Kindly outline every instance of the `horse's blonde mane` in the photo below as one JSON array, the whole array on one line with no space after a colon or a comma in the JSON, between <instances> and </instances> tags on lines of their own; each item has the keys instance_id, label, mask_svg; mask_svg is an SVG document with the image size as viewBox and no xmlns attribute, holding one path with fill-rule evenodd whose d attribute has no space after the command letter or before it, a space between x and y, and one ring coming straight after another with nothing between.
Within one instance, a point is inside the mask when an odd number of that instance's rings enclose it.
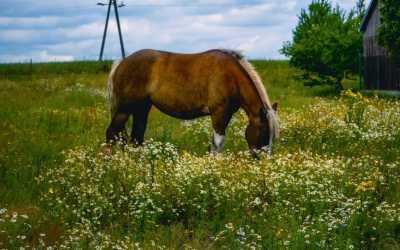
<instances>
[{"instance_id":1,"label":"horse's blonde mane","mask_svg":"<svg viewBox=\"0 0 400 250\"><path fill-rule=\"evenodd\" d=\"M253 83L262 102L268 113L268 118L270 125L273 129L274 136L277 137L279 136L279 123L276 114L273 109L265 88L259 75L252 64L247 60L246 60L244 56L241 52L235 50L219 49L224 53L228 54L234 57L239 63L247 73Z\"/></svg>"}]
</instances>

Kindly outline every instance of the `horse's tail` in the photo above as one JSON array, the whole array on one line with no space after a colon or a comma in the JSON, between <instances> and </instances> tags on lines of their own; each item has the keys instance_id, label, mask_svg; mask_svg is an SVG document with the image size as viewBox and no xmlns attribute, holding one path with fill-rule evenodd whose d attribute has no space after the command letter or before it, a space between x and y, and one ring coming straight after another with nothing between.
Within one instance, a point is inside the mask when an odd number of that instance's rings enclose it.
<instances>
[{"instance_id":1,"label":"horse's tail","mask_svg":"<svg viewBox=\"0 0 400 250\"><path fill-rule=\"evenodd\" d=\"M123 59L118 59L113 62L110 73L109 72L108 83L108 93L110 105L111 115L112 116L114 115L116 111L117 101L113 91L114 83L113 79L114 77L115 72L122 60Z\"/></svg>"}]
</instances>

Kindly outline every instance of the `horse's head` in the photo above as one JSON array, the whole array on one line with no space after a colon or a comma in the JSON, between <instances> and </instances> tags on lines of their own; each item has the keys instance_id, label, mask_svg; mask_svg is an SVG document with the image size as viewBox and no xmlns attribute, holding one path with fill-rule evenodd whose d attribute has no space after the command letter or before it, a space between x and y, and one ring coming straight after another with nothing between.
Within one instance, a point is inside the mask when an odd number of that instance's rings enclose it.
<instances>
[{"instance_id":1,"label":"horse's head","mask_svg":"<svg viewBox=\"0 0 400 250\"><path fill-rule=\"evenodd\" d=\"M246 130L246 138L250 149L253 153L257 150L261 150L271 155L272 149L272 145L273 139L279 136L279 126L277 116L277 103L272 104L272 109L267 109L264 107L260 108L259 117L252 122L250 120L250 124Z\"/></svg>"}]
</instances>

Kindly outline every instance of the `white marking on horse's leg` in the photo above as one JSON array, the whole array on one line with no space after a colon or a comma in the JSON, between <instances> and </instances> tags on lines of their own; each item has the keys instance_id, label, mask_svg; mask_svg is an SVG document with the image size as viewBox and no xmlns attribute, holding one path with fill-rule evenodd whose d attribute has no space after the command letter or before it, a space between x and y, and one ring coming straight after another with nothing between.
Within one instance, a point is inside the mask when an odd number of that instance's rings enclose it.
<instances>
[{"instance_id":1,"label":"white marking on horse's leg","mask_svg":"<svg viewBox=\"0 0 400 250\"><path fill-rule=\"evenodd\" d=\"M272 136L270 136L269 141L268 150L267 148L268 155L272 155L272 149L273 141Z\"/></svg>"},{"instance_id":2,"label":"white marking on horse's leg","mask_svg":"<svg viewBox=\"0 0 400 250\"><path fill-rule=\"evenodd\" d=\"M217 153L221 151L222 151L224 144L224 137L226 136L218 134L217 132L213 131L213 136L211 144L211 153Z\"/></svg>"}]
</instances>

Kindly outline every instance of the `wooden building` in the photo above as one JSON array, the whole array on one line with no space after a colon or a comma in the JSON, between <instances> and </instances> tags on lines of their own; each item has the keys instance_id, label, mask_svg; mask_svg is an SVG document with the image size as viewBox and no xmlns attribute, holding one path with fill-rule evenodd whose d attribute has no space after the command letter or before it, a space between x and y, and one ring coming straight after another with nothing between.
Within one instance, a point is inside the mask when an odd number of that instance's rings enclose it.
<instances>
[{"instance_id":1,"label":"wooden building","mask_svg":"<svg viewBox=\"0 0 400 250\"><path fill-rule=\"evenodd\" d=\"M400 90L400 67L392 63L386 50L378 44L378 28L380 24L379 0L371 0L371 1L361 25L360 29L363 33L363 48L364 70L364 88L369 89L398 90Z\"/></svg>"}]
</instances>

